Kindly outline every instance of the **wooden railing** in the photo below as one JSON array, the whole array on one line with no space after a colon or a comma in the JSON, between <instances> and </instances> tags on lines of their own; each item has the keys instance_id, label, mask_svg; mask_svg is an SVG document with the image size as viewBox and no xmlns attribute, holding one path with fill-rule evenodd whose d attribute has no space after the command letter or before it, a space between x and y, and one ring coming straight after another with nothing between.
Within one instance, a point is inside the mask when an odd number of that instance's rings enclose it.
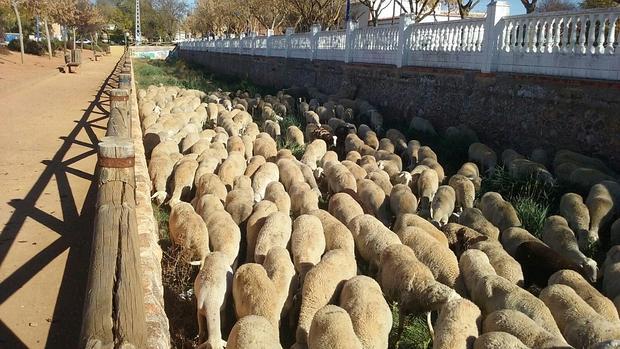
<instances>
[{"instance_id":1,"label":"wooden railing","mask_svg":"<svg viewBox=\"0 0 620 349\"><path fill-rule=\"evenodd\" d=\"M143 288L140 277L139 246L135 208L134 147L131 138L131 118L129 98L131 91L131 60L127 51L121 57L116 70L120 88L109 91L110 99L110 110L106 135L99 144L98 153L98 166L96 178L98 189L89 272L80 339L80 348L146 348L146 329Z\"/></svg>"}]
</instances>

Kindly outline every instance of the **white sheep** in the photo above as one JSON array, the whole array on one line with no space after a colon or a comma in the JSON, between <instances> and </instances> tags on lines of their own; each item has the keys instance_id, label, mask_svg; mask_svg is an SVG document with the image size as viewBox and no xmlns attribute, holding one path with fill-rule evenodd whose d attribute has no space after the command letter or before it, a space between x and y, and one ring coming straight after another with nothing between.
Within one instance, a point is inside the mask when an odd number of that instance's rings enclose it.
<instances>
[{"instance_id":1,"label":"white sheep","mask_svg":"<svg viewBox=\"0 0 620 349\"><path fill-rule=\"evenodd\" d=\"M389 211L389 198L387 198L385 193L379 186L369 179L363 179L357 182L357 193L359 198L363 204L364 207L370 210L370 214L374 215L385 225L389 225L391 219L391 215Z\"/></svg>"},{"instance_id":2,"label":"white sheep","mask_svg":"<svg viewBox=\"0 0 620 349\"><path fill-rule=\"evenodd\" d=\"M275 246L270 249L265 258L263 264L268 276L273 283L275 288L275 293L273 296L277 299L276 303L276 307L279 313L279 319L284 318L288 313L292 306L292 301L294 293L298 286L295 268L289 254L287 249L279 246Z\"/></svg>"},{"instance_id":3,"label":"white sheep","mask_svg":"<svg viewBox=\"0 0 620 349\"><path fill-rule=\"evenodd\" d=\"M351 220L347 226L353 235L356 248L362 258L369 263L371 269L374 270L378 267L383 250L388 246L392 244L401 244L399 236L394 233L373 216L368 214L355 217Z\"/></svg>"},{"instance_id":4,"label":"white sheep","mask_svg":"<svg viewBox=\"0 0 620 349\"><path fill-rule=\"evenodd\" d=\"M277 145L275 141L267 134L261 133L255 138L253 145L253 156L259 155L263 156L268 162L274 160L277 154Z\"/></svg>"},{"instance_id":5,"label":"white sheep","mask_svg":"<svg viewBox=\"0 0 620 349\"><path fill-rule=\"evenodd\" d=\"M549 286L542 290L539 297L549 308L565 338L568 343L578 348L587 348L601 342L620 338L620 322L616 321L609 321L592 309L571 287L560 284L555 284Z\"/></svg>"},{"instance_id":6,"label":"white sheep","mask_svg":"<svg viewBox=\"0 0 620 349\"><path fill-rule=\"evenodd\" d=\"M620 199L620 186L618 183L609 181L603 181L603 182L596 184L591 187L585 202L588 208L590 217L590 238L594 238L594 241L597 241L599 236L599 230L608 223L616 212L620 211L620 202L616 202Z\"/></svg>"},{"instance_id":7,"label":"white sheep","mask_svg":"<svg viewBox=\"0 0 620 349\"><path fill-rule=\"evenodd\" d=\"M438 188L436 193L432 201L430 209L431 221L435 224L439 226L447 224L449 219L453 212L455 207L456 197L455 189L448 185L443 185Z\"/></svg>"},{"instance_id":8,"label":"white sheep","mask_svg":"<svg viewBox=\"0 0 620 349\"><path fill-rule=\"evenodd\" d=\"M468 152L468 156L470 161L474 162L480 165L481 168L488 173L491 173L495 168L497 164L497 154L491 148L486 145L482 143L472 143L469 147Z\"/></svg>"},{"instance_id":9,"label":"white sheep","mask_svg":"<svg viewBox=\"0 0 620 349\"><path fill-rule=\"evenodd\" d=\"M278 208L275 203L267 200L263 200L255 205L252 213L246 223L246 240L247 244L246 251L246 262L254 262L254 254L257 237L268 216L274 212L278 212Z\"/></svg>"},{"instance_id":10,"label":"white sheep","mask_svg":"<svg viewBox=\"0 0 620 349\"><path fill-rule=\"evenodd\" d=\"M445 234L440 230L436 228L433 224L421 217L415 214L410 214L406 213L398 217L397 218L392 228L397 235L401 236L404 229L409 226L413 226L421 228L429 234L443 245L448 247L448 240Z\"/></svg>"},{"instance_id":11,"label":"white sheep","mask_svg":"<svg viewBox=\"0 0 620 349\"><path fill-rule=\"evenodd\" d=\"M482 213L478 208L465 208L458 218L458 223L468 227L475 230L481 234L489 238L489 239L498 240L500 232L498 228L488 221Z\"/></svg>"},{"instance_id":12,"label":"white sheep","mask_svg":"<svg viewBox=\"0 0 620 349\"><path fill-rule=\"evenodd\" d=\"M563 337L555 335L549 332L520 311L507 309L493 311L484 319L483 328L483 332L490 332L499 331L508 333L515 336L523 343L529 347L534 348L568 348L570 347Z\"/></svg>"},{"instance_id":13,"label":"white sheep","mask_svg":"<svg viewBox=\"0 0 620 349\"><path fill-rule=\"evenodd\" d=\"M456 299L446 303L441 308L434 329L435 335L433 341L433 349L465 349L472 348L475 341L479 333L481 317L481 311L475 304L466 299Z\"/></svg>"},{"instance_id":14,"label":"white sheep","mask_svg":"<svg viewBox=\"0 0 620 349\"><path fill-rule=\"evenodd\" d=\"M210 173L206 173L201 176L196 185L196 197L201 197L207 194L212 194L216 196L223 202L225 202L228 192L225 185L217 175Z\"/></svg>"},{"instance_id":15,"label":"white sheep","mask_svg":"<svg viewBox=\"0 0 620 349\"><path fill-rule=\"evenodd\" d=\"M465 162L460 168L457 172L457 174L462 175L466 177L471 180L474 184L477 193L480 189L481 183L480 173L478 167L475 163L471 162Z\"/></svg>"},{"instance_id":16,"label":"white sheep","mask_svg":"<svg viewBox=\"0 0 620 349\"><path fill-rule=\"evenodd\" d=\"M257 203L265 198L265 194L267 187L270 183L279 181L279 171L278 167L275 163L267 162L262 164L258 170L253 174L252 181L252 188L254 192L254 202Z\"/></svg>"},{"instance_id":17,"label":"white sheep","mask_svg":"<svg viewBox=\"0 0 620 349\"><path fill-rule=\"evenodd\" d=\"M318 209L318 197L314 191L310 187L306 182L296 182L289 188L289 192L291 201L291 211L295 217L309 212Z\"/></svg>"},{"instance_id":18,"label":"white sheep","mask_svg":"<svg viewBox=\"0 0 620 349\"><path fill-rule=\"evenodd\" d=\"M173 176L173 189L171 197L169 201L169 205L172 206L181 201L182 198L187 198L193 188L195 173L198 167L195 154L191 154L184 157L176 164Z\"/></svg>"},{"instance_id":19,"label":"white sheep","mask_svg":"<svg viewBox=\"0 0 620 349\"><path fill-rule=\"evenodd\" d=\"M620 320L618 312L613 303L610 299L604 296L577 272L570 270L560 270L552 275L549 279L548 285L559 284L566 285L570 287L589 305L598 313L610 321L616 321Z\"/></svg>"},{"instance_id":20,"label":"white sheep","mask_svg":"<svg viewBox=\"0 0 620 349\"><path fill-rule=\"evenodd\" d=\"M291 200L282 183L278 182L270 182L265 191L265 200L268 200L274 202L278 208L279 211L290 215L291 207Z\"/></svg>"},{"instance_id":21,"label":"white sheep","mask_svg":"<svg viewBox=\"0 0 620 349\"><path fill-rule=\"evenodd\" d=\"M218 349L222 349L226 347L226 343L223 339L222 334L222 323L226 316L226 309L227 299L230 294L232 287L233 270L228 262L228 256L221 252L212 252L206 256L200 271L196 277L194 284L194 291L196 295L197 305L197 316L199 332L198 339L199 343L207 342L209 348Z\"/></svg>"},{"instance_id":22,"label":"white sheep","mask_svg":"<svg viewBox=\"0 0 620 349\"><path fill-rule=\"evenodd\" d=\"M481 335L477 338L474 344L474 349L531 349L524 344L516 337L508 333L499 331L493 332L488 332Z\"/></svg>"},{"instance_id":23,"label":"white sheep","mask_svg":"<svg viewBox=\"0 0 620 349\"><path fill-rule=\"evenodd\" d=\"M417 192L419 201L420 199L419 208L422 210L430 210L430 206L437 191L439 187L439 179L436 172L431 169L425 169L420 173L419 177L416 182L417 186Z\"/></svg>"},{"instance_id":24,"label":"white sheep","mask_svg":"<svg viewBox=\"0 0 620 349\"><path fill-rule=\"evenodd\" d=\"M246 221L246 220L251 214L253 210L253 205L254 203L252 199L253 193L251 186L251 181L249 177L242 175L235 178L233 188L226 196L225 207L226 211L229 212L236 224L240 224Z\"/></svg>"},{"instance_id":25,"label":"white sheep","mask_svg":"<svg viewBox=\"0 0 620 349\"><path fill-rule=\"evenodd\" d=\"M496 310L507 309L517 310L522 312L548 331L554 335L561 336L559 328L557 326L551 313L542 301L530 293L504 278L496 274L488 258L484 252L475 249L471 249L464 252L461 256L459 262L459 266L469 293L473 301L479 306L483 313L490 313Z\"/></svg>"},{"instance_id":26,"label":"white sheep","mask_svg":"<svg viewBox=\"0 0 620 349\"><path fill-rule=\"evenodd\" d=\"M362 349L362 346L354 331L353 325L349 314L343 309L335 305L326 305L317 311L312 320L307 341L309 349L324 349L339 348Z\"/></svg>"},{"instance_id":27,"label":"white sheep","mask_svg":"<svg viewBox=\"0 0 620 349\"><path fill-rule=\"evenodd\" d=\"M516 211L510 202L507 201L502 198L501 194L494 192L487 192L482 197L479 204L479 207L484 216L494 225L499 228L500 232L512 227L521 227L521 222Z\"/></svg>"},{"instance_id":28,"label":"white sheep","mask_svg":"<svg viewBox=\"0 0 620 349\"><path fill-rule=\"evenodd\" d=\"M291 250L296 271L298 272L301 286L303 281L307 272L320 261L326 246L325 237L320 219L315 216L309 215L300 215L293 223L293 227L291 241Z\"/></svg>"},{"instance_id":29,"label":"white sheep","mask_svg":"<svg viewBox=\"0 0 620 349\"><path fill-rule=\"evenodd\" d=\"M186 260L194 261L198 260L198 264L202 263L209 252L209 235L207 227L200 216L195 212L193 207L188 203L184 202L180 202L172 206L169 221L169 232L171 240L176 244L180 246Z\"/></svg>"},{"instance_id":30,"label":"white sheep","mask_svg":"<svg viewBox=\"0 0 620 349\"><path fill-rule=\"evenodd\" d=\"M428 267L437 281L454 289L461 294L465 294L464 285L460 273L457 257L449 248L438 241L421 228L411 226L404 229L399 235L402 243L410 247L414 252L418 260Z\"/></svg>"},{"instance_id":31,"label":"white sheep","mask_svg":"<svg viewBox=\"0 0 620 349\"><path fill-rule=\"evenodd\" d=\"M467 208L472 208L474 203L476 193L475 188L473 181L463 175L457 174L450 177L448 184L455 190L456 198L456 203L455 207L461 210Z\"/></svg>"},{"instance_id":32,"label":"white sheep","mask_svg":"<svg viewBox=\"0 0 620 349\"><path fill-rule=\"evenodd\" d=\"M329 251L322 257L321 261L306 274L301 294L302 294L298 325L296 332L296 341L299 346L308 343L308 337L312 320L319 309L330 303L333 303L337 298L344 282L356 275L357 267L354 256L345 250L339 249Z\"/></svg>"},{"instance_id":33,"label":"white sheep","mask_svg":"<svg viewBox=\"0 0 620 349\"><path fill-rule=\"evenodd\" d=\"M352 321L353 329L363 348L367 348L388 349L388 338L392 325L392 314L389 306L384 297L379 284L371 278L363 275L358 275L345 282L340 295L339 305L348 313Z\"/></svg>"},{"instance_id":34,"label":"white sheep","mask_svg":"<svg viewBox=\"0 0 620 349\"><path fill-rule=\"evenodd\" d=\"M284 213L278 211L267 216L256 238L256 243L254 251L254 260L258 263L262 263L265 257L271 248L275 246L286 248L291 237L292 231L292 222L290 216Z\"/></svg>"},{"instance_id":35,"label":"white sheep","mask_svg":"<svg viewBox=\"0 0 620 349\"><path fill-rule=\"evenodd\" d=\"M227 159L223 161L218 170L218 175L224 185L228 188L232 188L235 178L244 174L246 169L245 154L240 152L233 152L229 153Z\"/></svg>"},{"instance_id":36,"label":"white sheep","mask_svg":"<svg viewBox=\"0 0 620 349\"><path fill-rule=\"evenodd\" d=\"M391 210L393 214L397 217L408 212L413 214L417 212L417 205L418 201L417 199L409 187L405 184L396 184L393 188L389 196L389 201Z\"/></svg>"},{"instance_id":37,"label":"white sheep","mask_svg":"<svg viewBox=\"0 0 620 349\"><path fill-rule=\"evenodd\" d=\"M542 236L542 240L551 248L574 263L582 267L591 282L595 282L600 277L598 265L595 261L589 258L580 251L574 233L569 227L567 222L562 216L549 216L545 221Z\"/></svg>"},{"instance_id":38,"label":"white sheep","mask_svg":"<svg viewBox=\"0 0 620 349\"><path fill-rule=\"evenodd\" d=\"M277 305L279 300L276 296L276 290L273 282L269 277L265 269L262 265L253 263L247 263L240 266L235 272L233 277L232 290L236 318L241 318L250 315L257 315L265 317L271 324L278 334L280 314L280 310Z\"/></svg>"},{"instance_id":39,"label":"white sheep","mask_svg":"<svg viewBox=\"0 0 620 349\"><path fill-rule=\"evenodd\" d=\"M576 233L578 241L579 248L583 251L591 241L595 241L597 237L589 237L590 219L588 208L583 201L583 199L579 194L571 193L565 193L560 200L560 213L567 221L570 228Z\"/></svg>"},{"instance_id":40,"label":"white sheep","mask_svg":"<svg viewBox=\"0 0 620 349\"><path fill-rule=\"evenodd\" d=\"M430 328L430 312L439 309L446 303L454 299L462 298L452 289L436 281L428 268L416 258L415 254L410 247L400 244L392 244L383 250L380 261L377 279L387 299L398 302L399 312L399 325L397 339L401 336L404 325L404 321L407 315L427 312L427 318Z\"/></svg>"},{"instance_id":41,"label":"white sheep","mask_svg":"<svg viewBox=\"0 0 620 349\"><path fill-rule=\"evenodd\" d=\"M320 219L322 224L326 243L326 251L338 249L342 249L354 256L355 246L353 235L350 230L343 223L326 211L319 209L310 212L308 213Z\"/></svg>"},{"instance_id":42,"label":"white sheep","mask_svg":"<svg viewBox=\"0 0 620 349\"><path fill-rule=\"evenodd\" d=\"M227 261L231 266L236 267L240 248L241 234L240 228L228 212L221 210L209 213L208 218L205 222L209 233L209 243L213 251L219 251L225 253L228 258Z\"/></svg>"},{"instance_id":43,"label":"white sheep","mask_svg":"<svg viewBox=\"0 0 620 349\"><path fill-rule=\"evenodd\" d=\"M524 275L520 265L503 247L499 241L495 240L487 240L485 241L479 241L471 245L471 248L480 250L486 254L497 275L501 276L513 283L523 287L524 281Z\"/></svg>"},{"instance_id":44,"label":"white sheep","mask_svg":"<svg viewBox=\"0 0 620 349\"><path fill-rule=\"evenodd\" d=\"M606 296L613 300L619 312L620 312L620 280L620 256L620 245L615 245L607 252L603 267L603 277L602 290Z\"/></svg>"}]
</instances>

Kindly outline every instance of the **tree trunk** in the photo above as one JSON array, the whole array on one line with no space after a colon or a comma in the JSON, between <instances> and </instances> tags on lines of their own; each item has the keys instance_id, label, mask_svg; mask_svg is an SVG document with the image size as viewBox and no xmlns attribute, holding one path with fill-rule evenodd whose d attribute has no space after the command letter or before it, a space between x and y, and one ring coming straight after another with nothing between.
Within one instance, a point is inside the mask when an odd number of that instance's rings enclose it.
<instances>
[{"instance_id":1,"label":"tree trunk","mask_svg":"<svg viewBox=\"0 0 620 349\"><path fill-rule=\"evenodd\" d=\"M76 48L76 28L74 27L72 28L73 34L73 50L77 49Z\"/></svg>"},{"instance_id":2,"label":"tree trunk","mask_svg":"<svg viewBox=\"0 0 620 349\"><path fill-rule=\"evenodd\" d=\"M52 51L51 44L51 40L48 26L48 22L47 19L44 19L45 33L46 33L47 45L49 57L50 61L52 58L53 53Z\"/></svg>"},{"instance_id":3,"label":"tree trunk","mask_svg":"<svg viewBox=\"0 0 620 349\"><path fill-rule=\"evenodd\" d=\"M17 19L19 32L20 49L21 57L21 63L24 64L24 49L23 36L22 25L17 3L13 1L11 3L15 14Z\"/></svg>"}]
</instances>

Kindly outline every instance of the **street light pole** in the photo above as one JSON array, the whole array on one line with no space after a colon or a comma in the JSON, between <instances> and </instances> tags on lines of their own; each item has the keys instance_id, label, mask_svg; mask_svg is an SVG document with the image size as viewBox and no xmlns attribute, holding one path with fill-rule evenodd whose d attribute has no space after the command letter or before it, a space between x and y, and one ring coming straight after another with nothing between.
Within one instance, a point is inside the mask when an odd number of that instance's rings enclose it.
<instances>
[{"instance_id":1,"label":"street light pole","mask_svg":"<svg viewBox=\"0 0 620 349\"><path fill-rule=\"evenodd\" d=\"M350 0L346 0L346 6L345 19L345 23L350 21Z\"/></svg>"}]
</instances>

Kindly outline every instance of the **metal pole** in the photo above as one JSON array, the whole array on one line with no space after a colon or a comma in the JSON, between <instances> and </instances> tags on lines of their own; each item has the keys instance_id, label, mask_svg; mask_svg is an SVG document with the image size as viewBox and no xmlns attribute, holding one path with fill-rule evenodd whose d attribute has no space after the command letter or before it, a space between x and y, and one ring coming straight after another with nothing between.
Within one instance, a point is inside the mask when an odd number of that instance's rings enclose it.
<instances>
[{"instance_id":1,"label":"metal pole","mask_svg":"<svg viewBox=\"0 0 620 349\"><path fill-rule=\"evenodd\" d=\"M138 46L141 44L141 23L140 4L140 0L136 0L135 17L135 45Z\"/></svg>"},{"instance_id":2,"label":"metal pole","mask_svg":"<svg viewBox=\"0 0 620 349\"><path fill-rule=\"evenodd\" d=\"M345 23L349 21L350 17L350 0L347 0L346 3L345 21Z\"/></svg>"}]
</instances>

